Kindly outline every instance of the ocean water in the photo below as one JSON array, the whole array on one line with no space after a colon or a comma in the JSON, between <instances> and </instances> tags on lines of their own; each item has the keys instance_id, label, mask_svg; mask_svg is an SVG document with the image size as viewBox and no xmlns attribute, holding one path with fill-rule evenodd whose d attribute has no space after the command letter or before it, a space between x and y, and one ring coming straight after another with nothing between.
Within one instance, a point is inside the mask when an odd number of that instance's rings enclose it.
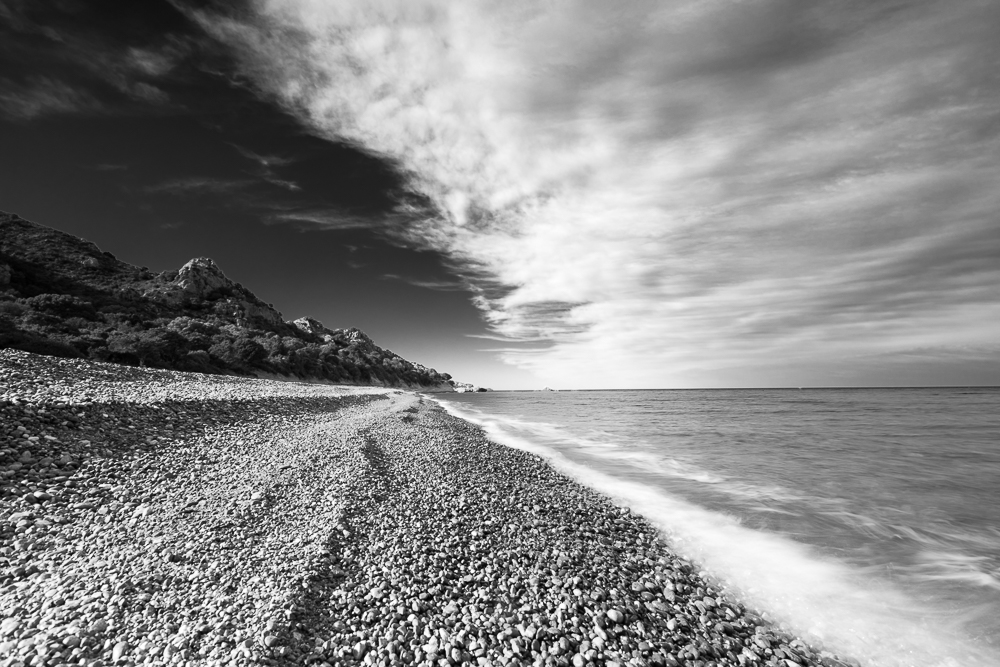
<instances>
[{"instance_id":1,"label":"ocean water","mask_svg":"<svg viewBox=\"0 0 1000 667\"><path fill-rule=\"evenodd\" d=\"M435 396L449 411L479 424L498 442L537 453L568 474L642 513L663 532L674 548L784 627L867 665L901 667L1000 665L1000 388L680 390L478 393Z\"/></svg>"}]
</instances>

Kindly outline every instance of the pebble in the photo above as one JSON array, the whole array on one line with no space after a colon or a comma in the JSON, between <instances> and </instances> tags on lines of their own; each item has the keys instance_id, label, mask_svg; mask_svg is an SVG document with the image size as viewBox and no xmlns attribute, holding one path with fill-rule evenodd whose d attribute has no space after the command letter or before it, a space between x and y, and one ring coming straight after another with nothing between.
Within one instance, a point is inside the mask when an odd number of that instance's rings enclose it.
<instances>
[{"instance_id":1,"label":"pebble","mask_svg":"<svg viewBox=\"0 0 1000 667\"><path fill-rule=\"evenodd\" d=\"M111 656L112 661L116 662L122 658L128 651L130 647L127 642L122 641L114 645Z\"/></svg>"}]
</instances>

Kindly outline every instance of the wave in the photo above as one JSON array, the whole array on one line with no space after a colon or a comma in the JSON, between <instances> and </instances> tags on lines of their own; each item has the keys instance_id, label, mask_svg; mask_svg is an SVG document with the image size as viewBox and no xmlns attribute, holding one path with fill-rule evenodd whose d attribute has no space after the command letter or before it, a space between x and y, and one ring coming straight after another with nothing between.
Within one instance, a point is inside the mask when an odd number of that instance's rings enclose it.
<instances>
[{"instance_id":1,"label":"wave","mask_svg":"<svg viewBox=\"0 0 1000 667\"><path fill-rule=\"evenodd\" d=\"M557 426L490 415L463 404L461 409L447 400L434 399L451 414L480 425L495 442L542 456L560 471L644 515L682 556L693 560L745 602L766 613L790 631L814 643L876 667L918 667L1000 666L994 651L966 634L964 628L978 610L957 611L953 606L938 608L916 599L887 578L865 568L852 566L783 536L750 528L730 514L709 510L644 482L624 478L567 456L576 448L633 465L652 463L649 453L625 452L621 446L568 434ZM980 562L955 554L927 552L922 575L929 578L962 578L987 583ZM784 494L782 499L797 497L780 489L752 489L680 462L660 460L657 470L670 475L749 495ZM878 533L885 530L880 521L858 515L848 518Z\"/></svg>"},{"instance_id":2,"label":"wave","mask_svg":"<svg viewBox=\"0 0 1000 667\"><path fill-rule=\"evenodd\" d=\"M940 550L920 551L918 563L910 568L915 576L930 581L952 581L1000 591L1000 570L990 567L990 560L985 557Z\"/></svg>"}]
</instances>

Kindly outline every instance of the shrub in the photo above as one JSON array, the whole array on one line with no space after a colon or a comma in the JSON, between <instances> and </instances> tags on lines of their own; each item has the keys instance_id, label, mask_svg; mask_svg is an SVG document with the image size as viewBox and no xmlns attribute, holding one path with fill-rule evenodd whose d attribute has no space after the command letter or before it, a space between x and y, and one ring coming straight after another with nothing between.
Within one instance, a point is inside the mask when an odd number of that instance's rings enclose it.
<instances>
[{"instance_id":1,"label":"shrub","mask_svg":"<svg viewBox=\"0 0 1000 667\"><path fill-rule=\"evenodd\" d=\"M0 334L0 348L14 348L38 354L62 357L77 358L81 356L75 348L65 343L19 331L8 333Z\"/></svg>"},{"instance_id":2,"label":"shrub","mask_svg":"<svg viewBox=\"0 0 1000 667\"><path fill-rule=\"evenodd\" d=\"M45 312L62 318L74 316L92 318L96 317L96 312L93 304L79 297L65 294L42 294L20 300L24 305L34 310Z\"/></svg>"},{"instance_id":3,"label":"shrub","mask_svg":"<svg viewBox=\"0 0 1000 667\"><path fill-rule=\"evenodd\" d=\"M109 339L108 347L112 352L123 355L132 355L138 359L140 365L169 365L175 362L187 352L187 341L177 333L166 329L159 329L147 331L122 333L113 334Z\"/></svg>"},{"instance_id":4,"label":"shrub","mask_svg":"<svg viewBox=\"0 0 1000 667\"><path fill-rule=\"evenodd\" d=\"M261 345L248 338L240 336L235 339L219 338L208 350L211 355L221 361L226 367L234 369L243 369L257 364L265 359L267 354Z\"/></svg>"},{"instance_id":5,"label":"shrub","mask_svg":"<svg viewBox=\"0 0 1000 667\"><path fill-rule=\"evenodd\" d=\"M13 301L4 301L0 303L0 316L5 316L13 319L19 317L28 311L28 307L21 303Z\"/></svg>"},{"instance_id":6,"label":"shrub","mask_svg":"<svg viewBox=\"0 0 1000 667\"><path fill-rule=\"evenodd\" d=\"M184 370L209 373L216 372L216 368L212 365L212 359L208 352L201 350L194 350L185 354L178 363L178 367Z\"/></svg>"}]
</instances>

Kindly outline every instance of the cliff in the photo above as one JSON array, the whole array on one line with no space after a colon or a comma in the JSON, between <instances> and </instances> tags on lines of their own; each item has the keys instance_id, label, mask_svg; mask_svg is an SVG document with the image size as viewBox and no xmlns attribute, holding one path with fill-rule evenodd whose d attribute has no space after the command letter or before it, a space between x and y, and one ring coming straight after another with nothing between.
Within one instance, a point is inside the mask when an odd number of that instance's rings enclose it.
<instances>
[{"instance_id":1,"label":"cliff","mask_svg":"<svg viewBox=\"0 0 1000 667\"><path fill-rule=\"evenodd\" d=\"M158 273L120 261L91 242L0 211L0 348L14 348L38 353L171 369L254 376L280 376L292 379L444 390L455 390L449 375L411 362L378 346L360 329L329 329L313 318L303 318L287 323L279 312L238 283L229 279L211 258L194 258L178 270Z\"/></svg>"}]
</instances>

